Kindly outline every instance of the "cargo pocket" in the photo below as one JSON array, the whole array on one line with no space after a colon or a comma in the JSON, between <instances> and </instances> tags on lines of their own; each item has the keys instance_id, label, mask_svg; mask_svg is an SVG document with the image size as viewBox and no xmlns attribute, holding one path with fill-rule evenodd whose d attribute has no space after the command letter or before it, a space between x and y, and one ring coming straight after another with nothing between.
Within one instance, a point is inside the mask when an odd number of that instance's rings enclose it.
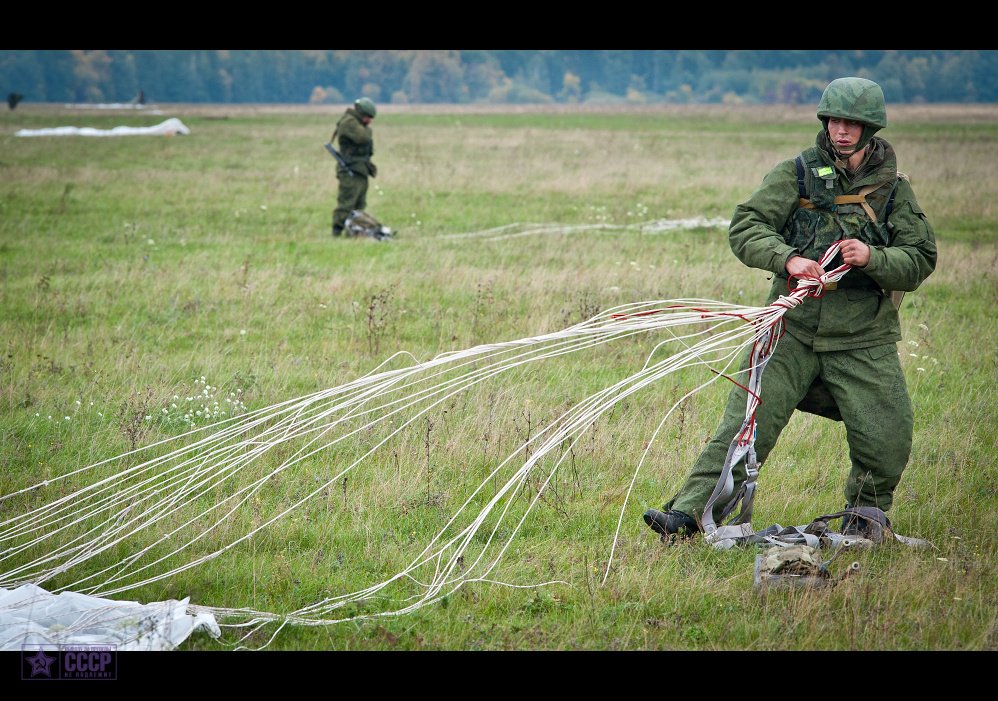
<instances>
[{"instance_id":1,"label":"cargo pocket","mask_svg":"<svg viewBox=\"0 0 998 701\"><path fill-rule=\"evenodd\" d=\"M896 357L898 352L896 343L889 343L882 345L874 346L867 349L867 350L872 360L879 360L893 353Z\"/></svg>"},{"instance_id":2,"label":"cargo pocket","mask_svg":"<svg viewBox=\"0 0 998 701\"><path fill-rule=\"evenodd\" d=\"M882 296L880 292L875 290L846 288L839 290L838 294L845 294L847 304L835 304L836 319L826 321L831 326L835 326L835 336L849 336L866 331L873 325L878 315L880 303Z\"/></svg>"}]
</instances>

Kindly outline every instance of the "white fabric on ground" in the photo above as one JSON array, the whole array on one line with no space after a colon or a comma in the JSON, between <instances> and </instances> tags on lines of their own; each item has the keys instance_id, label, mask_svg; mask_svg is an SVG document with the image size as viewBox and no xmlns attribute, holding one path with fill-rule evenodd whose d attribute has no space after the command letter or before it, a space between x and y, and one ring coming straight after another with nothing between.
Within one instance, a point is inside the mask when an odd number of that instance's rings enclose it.
<instances>
[{"instance_id":1,"label":"white fabric on ground","mask_svg":"<svg viewBox=\"0 0 998 701\"><path fill-rule=\"evenodd\" d=\"M93 597L73 592L65 592L55 595L33 584L26 584L11 590L0 588L0 650L17 651L27 644L52 649L68 645L112 645L121 651L154 651L174 649L196 631L204 631L216 638L221 633L213 614L205 613L190 616L187 612L189 599L144 604Z\"/></svg>"},{"instance_id":2,"label":"white fabric on ground","mask_svg":"<svg viewBox=\"0 0 998 701\"><path fill-rule=\"evenodd\" d=\"M177 118L170 118L157 125L149 127L136 127L120 126L109 129L100 129L88 127L75 127L71 126L39 129L22 129L16 132L14 136L25 137L48 136L96 136L101 137L143 135L190 135L190 129Z\"/></svg>"}]
</instances>

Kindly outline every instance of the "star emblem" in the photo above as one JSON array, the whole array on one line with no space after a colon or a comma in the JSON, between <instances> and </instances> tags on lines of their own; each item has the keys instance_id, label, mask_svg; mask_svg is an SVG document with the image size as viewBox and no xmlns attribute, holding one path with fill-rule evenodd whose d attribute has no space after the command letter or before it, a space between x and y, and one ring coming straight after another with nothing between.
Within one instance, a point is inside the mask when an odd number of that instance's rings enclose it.
<instances>
[{"instance_id":1,"label":"star emblem","mask_svg":"<svg viewBox=\"0 0 998 701\"><path fill-rule=\"evenodd\" d=\"M41 674L51 677L50 665L57 659L49 656L42 650L38 650L36 654L32 657L27 657L23 658L31 664L31 678Z\"/></svg>"}]
</instances>

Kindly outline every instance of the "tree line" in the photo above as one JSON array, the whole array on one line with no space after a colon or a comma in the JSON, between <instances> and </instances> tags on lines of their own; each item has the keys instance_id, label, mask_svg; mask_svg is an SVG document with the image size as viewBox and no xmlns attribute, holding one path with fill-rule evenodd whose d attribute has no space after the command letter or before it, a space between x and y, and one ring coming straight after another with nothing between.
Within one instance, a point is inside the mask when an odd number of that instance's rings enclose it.
<instances>
[{"instance_id":1,"label":"tree line","mask_svg":"<svg viewBox=\"0 0 998 701\"><path fill-rule=\"evenodd\" d=\"M212 103L345 103L364 95L380 103L584 103L589 102L774 104L815 103L830 79L852 75L873 79L882 86L889 103L969 103L998 101L998 52L985 50L432 50L5 50L0 51L0 91L23 95L26 102L123 103L143 94L151 102Z\"/></svg>"}]
</instances>

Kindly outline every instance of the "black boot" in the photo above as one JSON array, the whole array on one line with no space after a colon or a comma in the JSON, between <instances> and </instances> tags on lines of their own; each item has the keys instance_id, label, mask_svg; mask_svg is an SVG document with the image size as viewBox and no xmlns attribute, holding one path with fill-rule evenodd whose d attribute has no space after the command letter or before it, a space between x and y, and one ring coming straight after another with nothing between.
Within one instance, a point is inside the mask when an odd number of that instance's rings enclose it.
<instances>
[{"instance_id":1,"label":"black boot","mask_svg":"<svg viewBox=\"0 0 998 701\"><path fill-rule=\"evenodd\" d=\"M665 539L671 535L676 535L682 538L689 538L700 531L699 525L695 519L683 512L672 510L662 511L654 509L649 509L644 513L643 517L646 524Z\"/></svg>"},{"instance_id":2,"label":"black boot","mask_svg":"<svg viewBox=\"0 0 998 701\"><path fill-rule=\"evenodd\" d=\"M341 226L333 225L332 232L332 237L338 237L342 235L343 231L343 227Z\"/></svg>"}]
</instances>

